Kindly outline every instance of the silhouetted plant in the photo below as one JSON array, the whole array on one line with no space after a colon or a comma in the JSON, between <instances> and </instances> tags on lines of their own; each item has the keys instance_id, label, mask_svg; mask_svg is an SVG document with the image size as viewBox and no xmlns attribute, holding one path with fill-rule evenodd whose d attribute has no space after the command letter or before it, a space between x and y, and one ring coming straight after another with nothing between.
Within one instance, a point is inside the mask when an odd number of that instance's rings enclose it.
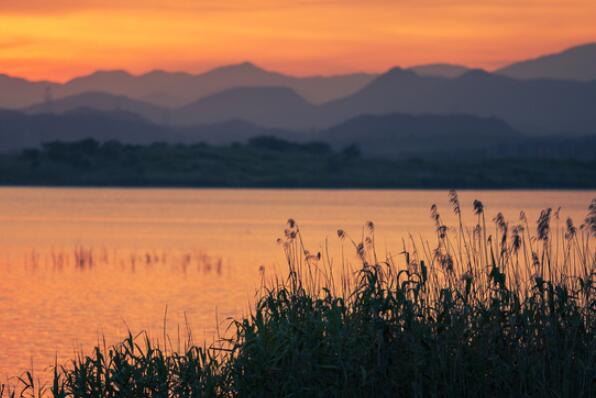
<instances>
[{"instance_id":1,"label":"silhouetted plant","mask_svg":"<svg viewBox=\"0 0 596 398\"><path fill-rule=\"evenodd\" d=\"M437 242L405 243L401 256L378 261L374 243L375 224L367 222L362 239L354 240L344 229L336 231L342 251L346 245L360 264L352 270L343 257L341 270L334 267L319 253L313 254L305 247L297 221L290 219L279 243L287 255L288 277L265 282L251 315L232 321L231 334L212 347L197 347L189 342L181 353L153 343L147 335L130 336L114 347L96 347L90 355L80 355L68 365L55 367L50 389L40 388L30 374L21 380L22 396L45 393L55 397L233 397L256 396L361 397L365 396L450 397L506 396L591 397L596 393L596 341L593 334L596 323L596 261L592 228L575 228L570 220L562 228L565 234L554 235L548 208L539 216L535 235L531 234L525 214L520 215L521 224L510 227L502 213L495 217L496 237L489 235L484 219L485 207L478 201L473 202L477 223L470 229L462 224L453 230L445 225L435 204L430 210L437 229ZM456 217L463 209L455 191L449 195ZM552 251L555 236L561 236L562 251ZM2 386L0 397L20 395ZM595 211L592 201L586 223Z\"/></svg>"}]
</instances>

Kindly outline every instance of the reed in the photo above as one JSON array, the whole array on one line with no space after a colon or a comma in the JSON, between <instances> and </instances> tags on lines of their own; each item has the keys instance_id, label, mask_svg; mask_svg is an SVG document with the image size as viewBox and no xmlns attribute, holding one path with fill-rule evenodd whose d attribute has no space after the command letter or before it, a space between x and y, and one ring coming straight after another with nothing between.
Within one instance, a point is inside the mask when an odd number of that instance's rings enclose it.
<instances>
[{"instance_id":1,"label":"reed","mask_svg":"<svg viewBox=\"0 0 596 398\"><path fill-rule=\"evenodd\" d=\"M72 270L83 271L90 270L96 267L109 267L119 266L119 271L127 270L133 272L141 267L148 269L155 267L167 267L173 271L187 273L190 269L205 274L214 273L219 275L224 272L225 265L222 257L210 255L202 251L194 250L175 250L163 251L133 250L127 251L109 250L105 248L98 249L84 246L76 246L72 248L53 248L49 250L41 251L33 249L25 254L23 259L12 258L0 262L0 266L13 266L20 263L28 270L59 271Z\"/></svg>"},{"instance_id":2,"label":"reed","mask_svg":"<svg viewBox=\"0 0 596 398\"><path fill-rule=\"evenodd\" d=\"M367 222L361 239L354 239L344 230L337 231L343 253L353 252L359 264L352 270L349 259L342 258L341 267L333 266L325 254L312 253L306 248L297 222L290 219L280 244L287 255L288 276L264 279L257 302L249 316L232 321L228 334L211 347L197 347L190 340L175 348L167 340L158 346L147 335L129 336L119 345L96 347L91 354L78 356L68 365L55 367L52 383L40 387L30 374L22 378L17 390L1 387L0 397L49 395L55 397L282 397L361 397L365 396L450 397L502 396L589 397L596 395L596 341L593 334L596 323L596 254L593 247L596 236L596 199L591 203L585 221L577 228L571 219L558 223L559 212L545 208L533 227L524 212L512 223L499 214L488 224L483 203L474 201L475 226L465 226L460 215L464 209L455 192L450 192L450 202L458 223L453 229L445 224L437 206L431 207L431 216L436 228L436 241L404 240L400 254L380 259L375 249L375 224Z\"/></svg>"}]
</instances>

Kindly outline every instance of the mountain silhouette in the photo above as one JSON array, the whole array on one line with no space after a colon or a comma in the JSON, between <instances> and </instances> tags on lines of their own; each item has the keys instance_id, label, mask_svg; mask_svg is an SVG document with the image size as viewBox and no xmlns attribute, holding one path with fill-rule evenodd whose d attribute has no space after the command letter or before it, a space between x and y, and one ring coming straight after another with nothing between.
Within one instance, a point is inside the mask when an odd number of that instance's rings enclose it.
<instances>
[{"instance_id":1,"label":"mountain silhouette","mask_svg":"<svg viewBox=\"0 0 596 398\"><path fill-rule=\"evenodd\" d=\"M58 99L76 95L86 92L103 92L119 96L123 96L164 107L179 107L213 94L233 88L261 86L284 87L292 89L311 102L320 103L351 94L360 89L377 76L373 74L360 73L332 76L295 77L265 70L249 62L220 67L201 74L193 74L182 72L153 71L137 76L122 70L104 71L97 71L89 75L75 78L63 84L48 82L31 82L27 80L0 75L0 108L19 109L41 102L46 97L46 90L50 89L53 98Z\"/></svg>"},{"instance_id":2,"label":"mountain silhouette","mask_svg":"<svg viewBox=\"0 0 596 398\"><path fill-rule=\"evenodd\" d=\"M184 125L222 122L232 119L238 119L268 127L308 129L311 121L316 113L316 107L306 101L292 90L284 87L243 87L228 90L206 97L179 109L174 112L176 123Z\"/></svg>"},{"instance_id":3,"label":"mountain silhouette","mask_svg":"<svg viewBox=\"0 0 596 398\"><path fill-rule=\"evenodd\" d=\"M72 80L65 85L64 95L70 95L86 91L106 91L139 99L163 106L178 107L219 92L233 88L244 87L262 86L287 87L292 89L312 102L322 102L341 97L355 92L373 79L376 75L362 74L355 74L325 77L295 77L265 70L249 62L239 64L220 67L198 75L160 71L154 71L138 76L134 76L122 71L100 72L84 77Z\"/></svg>"},{"instance_id":4,"label":"mountain silhouette","mask_svg":"<svg viewBox=\"0 0 596 398\"><path fill-rule=\"evenodd\" d=\"M342 147L354 143L358 145L365 153L383 157L418 156L423 154L460 151L460 152L491 148L503 144L510 144L520 139L521 135L509 125L499 119L491 118L484 118L468 115L412 115L396 113L384 115L365 115L354 118L321 132L317 138L338 147Z\"/></svg>"},{"instance_id":5,"label":"mountain silhouette","mask_svg":"<svg viewBox=\"0 0 596 398\"><path fill-rule=\"evenodd\" d=\"M0 149L4 151L36 146L42 143L56 140L65 141L74 141L87 138L94 138L100 141L118 140L130 143L149 143L155 141L160 141L170 136L167 128L153 124L134 114L123 112L103 112L91 109L80 108L74 111L66 112L62 114L27 114L15 111L0 111Z\"/></svg>"},{"instance_id":6,"label":"mountain silhouette","mask_svg":"<svg viewBox=\"0 0 596 398\"><path fill-rule=\"evenodd\" d=\"M559 53L546 55L530 60L515 63L506 67L497 70L496 73L514 78L523 79L536 79L540 78L557 79L564 79L586 81L596 80L596 43L591 43L569 48Z\"/></svg>"},{"instance_id":7,"label":"mountain silhouette","mask_svg":"<svg viewBox=\"0 0 596 398\"><path fill-rule=\"evenodd\" d=\"M360 91L350 96L324 104L320 109L316 126L327 127L361 114L385 114L397 112L413 114L429 113L442 115L462 113L485 117L495 117L503 120L519 131L531 134L565 134L584 135L596 133L596 82L583 82L556 80L518 80L480 70L472 70L457 78L451 79L436 77L420 76L412 71L394 68L376 79Z\"/></svg>"},{"instance_id":8,"label":"mountain silhouette","mask_svg":"<svg viewBox=\"0 0 596 398\"><path fill-rule=\"evenodd\" d=\"M394 68L381 75L363 74L328 76L294 77L266 70L248 62L216 68L201 74L154 71L137 76L122 70L100 71L60 84L44 81L37 83L0 74L0 107L23 110L28 113L62 113L84 108L108 111L124 111L134 113L155 124L185 126L240 120L256 125L286 130L323 130L363 114L379 115L395 113L448 115L461 114L499 118L522 133L544 135L587 135L596 133L596 80L590 80L591 73L595 73L594 62L596 43L570 49L560 53L512 65L495 73L478 70L469 70L462 66L445 64L422 65L408 69ZM513 79L505 74L517 75Z\"/></svg>"},{"instance_id":9,"label":"mountain silhouette","mask_svg":"<svg viewBox=\"0 0 596 398\"><path fill-rule=\"evenodd\" d=\"M9 76L4 74L0 74L0 109L17 109L25 107L43 100L45 96L59 85L51 82L43 81L39 81L35 82L16 77Z\"/></svg>"},{"instance_id":10,"label":"mountain silhouette","mask_svg":"<svg viewBox=\"0 0 596 398\"><path fill-rule=\"evenodd\" d=\"M174 144L196 144L202 142L219 145L250 141L254 137L275 137L294 142L326 142L339 150L356 143L362 149L365 156L396 158L445 159L456 154L464 158L505 157L594 159L595 136L558 136L532 137L521 134L501 120L467 115L410 115L406 114L370 115L359 116L319 132L300 132L283 129L263 127L240 120L184 126L164 126L149 121L136 114L124 111L100 111L84 107L63 113L52 113L28 114L23 112L0 110L0 152L14 151L38 146L43 143L55 141L72 142L90 138L100 142L118 141L124 144L148 144L159 142Z\"/></svg>"},{"instance_id":11,"label":"mountain silhouette","mask_svg":"<svg viewBox=\"0 0 596 398\"><path fill-rule=\"evenodd\" d=\"M63 84L47 81L32 81L0 74L0 108L19 109L43 102L47 96L58 99L87 92L102 92L126 97L160 106L177 108L211 95L234 88L263 86L268 87L285 87L291 89L311 103L320 104L348 96L360 90L377 78L379 74L367 73L358 73L330 76L317 76L297 77L267 70L248 62L219 67L200 74L156 70L140 75L134 75L122 70L100 70L85 76L77 77ZM573 47L556 54L546 55L535 59L518 62L498 70L496 74L519 79L548 79L588 81L596 79L596 43ZM453 78L460 77L470 69L464 66L439 63L415 66L409 69L424 77L438 77Z\"/></svg>"},{"instance_id":12,"label":"mountain silhouette","mask_svg":"<svg viewBox=\"0 0 596 398\"><path fill-rule=\"evenodd\" d=\"M361 116L318 133L303 133L287 130L262 127L239 120L184 126L163 126L149 121L136 114L125 111L100 111L85 107L58 113L28 114L16 111L0 111L0 151L9 151L38 146L46 142L56 141L71 142L89 138L102 142L114 140L127 144L147 144L155 142L229 144L235 142L246 142L253 137L266 136L301 142L316 140L328 142L338 148L355 143L359 145L367 155L394 157L410 154L422 155L435 151L476 149L490 147L501 142L510 143L520 135L500 120L462 115L443 116L429 115L418 116L399 114L376 116Z\"/></svg>"},{"instance_id":13,"label":"mountain silhouette","mask_svg":"<svg viewBox=\"0 0 596 398\"><path fill-rule=\"evenodd\" d=\"M227 121L222 123L180 127L160 125L149 121L136 114L124 111L102 111L86 108L79 108L59 114L42 113L32 114L9 110L0 110L0 151L9 151L38 146L44 142L57 141L70 142L90 138L103 142L113 140L128 144L147 144L155 142L182 143L192 143L205 142L213 144L228 144L234 142L244 142L253 137L262 135L275 136L287 139L300 140L304 137L294 132L277 129L268 129L238 120Z\"/></svg>"},{"instance_id":14,"label":"mountain silhouette","mask_svg":"<svg viewBox=\"0 0 596 398\"><path fill-rule=\"evenodd\" d=\"M452 114L466 114L484 117L495 117L504 121L520 132L537 135L565 134L570 135L587 135L596 133L596 81L586 82L544 79L518 80L480 70L471 70L456 78L421 76L415 71L398 68L393 68L352 95L319 105L311 104L291 89L284 87L266 86L232 88L203 98L183 107L169 109L126 97L97 92L81 94L38 104L27 109L31 113L59 113L82 107L111 111L127 111L136 113L157 124L190 125L222 122L232 120L241 120L264 127L307 131L324 129L363 114L377 115L394 113L447 115Z\"/></svg>"},{"instance_id":15,"label":"mountain silhouette","mask_svg":"<svg viewBox=\"0 0 596 398\"><path fill-rule=\"evenodd\" d=\"M163 124L168 124L170 112L168 109L140 101L131 99L127 97L109 94L102 92L86 92L84 93L34 105L24 109L25 112L34 114L47 113L63 113L75 110L81 108L86 108L103 111L123 111L133 113L153 122Z\"/></svg>"}]
</instances>

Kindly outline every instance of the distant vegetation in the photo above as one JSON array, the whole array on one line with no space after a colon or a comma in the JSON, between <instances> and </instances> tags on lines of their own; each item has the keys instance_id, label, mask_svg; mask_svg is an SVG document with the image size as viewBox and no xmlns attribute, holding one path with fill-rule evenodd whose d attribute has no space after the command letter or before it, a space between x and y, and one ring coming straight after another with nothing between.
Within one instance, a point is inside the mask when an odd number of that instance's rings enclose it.
<instances>
[{"instance_id":1,"label":"distant vegetation","mask_svg":"<svg viewBox=\"0 0 596 398\"><path fill-rule=\"evenodd\" d=\"M491 223L481 202L474 201L475 225L469 227L462 224L462 207L455 192L450 192L450 203L459 223L451 227L445 225L436 205L430 208L437 235L433 242L405 242L400 254L381 259L375 249L375 225L368 221L361 238L352 238L346 231L338 230L338 238L347 255L331 265L324 255L307 251L298 224L290 218L280 245L288 257L288 273L286 279L269 275L263 270L263 283L255 306L248 316L230 322L231 333L211 347L196 346L191 339L159 344L144 334L135 337L132 333L119 345L99 346L62 367L57 365L50 383L41 383L30 373L25 373L16 387L0 386L0 397L49 395L55 397L491 397L593 397L596 393L596 284L596 259L593 247L596 236L596 199L591 203L584 223L579 227L571 220L559 220L559 213L546 208L533 226L522 212L519 219L507 221L499 212ZM351 258L358 258L357 268L351 268Z\"/></svg>"},{"instance_id":2,"label":"distant vegetation","mask_svg":"<svg viewBox=\"0 0 596 398\"><path fill-rule=\"evenodd\" d=\"M596 161L593 157L587 160L545 159L524 153L516 157L492 157L489 153L469 151L442 152L432 156L407 158L400 160L377 159L364 156L358 146L349 144L336 150L322 142L296 143L273 137L262 136L250 139L247 143L215 146L202 143L189 145L160 143L145 145L127 145L114 141L102 143L89 139L69 143L59 142L46 143L40 148L27 149L17 153L0 155L0 185L124 186L239 187L411 187L419 188L460 187L489 188L596 188Z\"/></svg>"}]
</instances>

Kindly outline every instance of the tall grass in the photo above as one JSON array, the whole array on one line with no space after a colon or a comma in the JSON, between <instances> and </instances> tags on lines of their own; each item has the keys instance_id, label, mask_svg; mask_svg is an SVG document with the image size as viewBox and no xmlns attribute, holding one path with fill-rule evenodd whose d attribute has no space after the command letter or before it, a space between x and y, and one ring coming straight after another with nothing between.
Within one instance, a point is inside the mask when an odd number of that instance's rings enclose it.
<instances>
[{"instance_id":1,"label":"tall grass","mask_svg":"<svg viewBox=\"0 0 596 398\"><path fill-rule=\"evenodd\" d=\"M596 323L596 255L593 248L596 235L596 199L591 203L584 224L576 227L571 220L559 221L559 211L543 210L534 227L523 213L513 224L500 214L488 221L482 202L474 201L475 224L468 228L462 220L462 209L456 192L450 192L450 203L457 220L455 227L446 226L436 205L431 208L431 216L436 228L436 243L409 238L399 256L380 259L375 249L375 224L368 222L361 239L354 239L342 229L337 232L345 254L340 264L332 265L327 256L307 251L298 224L290 219L283 239L278 240L287 254L288 275L284 278L265 279L251 316L232 321L228 336L212 347L197 347L190 341L175 350L171 342L156 346L146 335L130 336L118 345L97 347L90 355L76 357L68 366L56 366L52 383L39 388L30 374L22 378L17 390L0 389L0 396L31 396L47 394L56 397L165 397L240 396L345 397L380 396L434 397L529 396L560 397L596 396L596 341L593 336ZM357 269L350 268L350 251L360 260Z\"/></svg>"}]
</instances>

